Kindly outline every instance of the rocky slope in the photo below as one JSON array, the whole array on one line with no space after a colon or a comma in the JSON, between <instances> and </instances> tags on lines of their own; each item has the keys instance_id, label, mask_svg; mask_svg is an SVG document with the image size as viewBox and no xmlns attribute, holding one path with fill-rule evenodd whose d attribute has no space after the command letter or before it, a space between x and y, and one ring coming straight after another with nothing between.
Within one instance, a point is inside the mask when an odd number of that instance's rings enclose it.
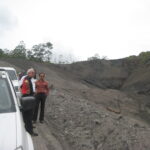
<instances>
[{"instance_id":1,"label":"rocky slope","mask_svg":"<svg viewBox=\"0 0 150 150\"><path fill-rule=\"evenodd\" d=\"M25 70L30 67L36 68L37 72L46 72L47 76L46 77L50 84L54 84L54 87L46 102L46 110L45 114L46 118L46 123L49 129L59 142L64 150L150 150L150 145L149 141L150 135L150 120L149 116L150 110L149 111L150 105L149 100L150 98L148 93L149 89L149 65L144 67L132 62L127 62L124 60L120 60L88 62L81 62L70 65L61 65L45 64L16 59L0 59L0 66L10 66L14 67L19 71Z\"/></svg>"}]
</instances>

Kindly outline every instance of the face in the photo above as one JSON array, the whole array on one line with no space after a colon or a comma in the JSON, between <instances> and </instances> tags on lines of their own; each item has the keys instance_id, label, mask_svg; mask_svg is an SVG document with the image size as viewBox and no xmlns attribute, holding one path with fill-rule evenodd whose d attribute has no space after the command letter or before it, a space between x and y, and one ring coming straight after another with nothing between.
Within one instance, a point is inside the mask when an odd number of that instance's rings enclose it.
<instances>
[{"instance_id":1,"label":"face","mask_svg":"<svg viewBox=\"0 0 150 150\"><path fill-rule=\"evenodd\" d=\"M44 79L45 78L45 74L41 73L39 76L40 79Z\"/></svg>"},{"instance_id":2,"label":"face","mask_svg":"<svg viewBox=\"0 0 150 150\"><path fill-rule=\"evenodd\" d=\"M35 72L32 71L28 73L29 78L30 77L34 77L35 73Z\"/></svg>"}]
</instances>

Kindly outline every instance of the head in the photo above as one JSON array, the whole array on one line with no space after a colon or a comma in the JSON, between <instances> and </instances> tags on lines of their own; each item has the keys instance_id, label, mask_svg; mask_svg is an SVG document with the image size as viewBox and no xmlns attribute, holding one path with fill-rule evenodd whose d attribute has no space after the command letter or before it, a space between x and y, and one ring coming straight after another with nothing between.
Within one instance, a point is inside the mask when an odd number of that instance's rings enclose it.
<instances>
[{"instance_id":1,"label":"head","mask_svg":"<svg viewBox=\"0 0 150 150\"><path fill-rule=\"evenodd\" d=\"M33 77L35 76L35 72L33 68L31 68L27 70L27 75L32 78Z\"/></svg>"},{"instance_id":2,"label":"head","mask_svg":"<svg viewBox=\"0 0 150 150\"><path fill-rule=\"evenodd\" d=\"M45 78L45 73L41 72L43 73L39 73L39 79L42 80Z\"/></svg>"}]
</instances>

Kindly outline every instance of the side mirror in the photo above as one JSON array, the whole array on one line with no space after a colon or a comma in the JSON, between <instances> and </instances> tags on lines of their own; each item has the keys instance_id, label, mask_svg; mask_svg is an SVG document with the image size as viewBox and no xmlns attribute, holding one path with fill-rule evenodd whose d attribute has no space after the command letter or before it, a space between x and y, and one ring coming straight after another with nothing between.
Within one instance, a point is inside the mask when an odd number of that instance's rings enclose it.
<instances>
[{"instance_id":1,"label":"side mirror","mask_svg":"<svg viewBox=\"0 0 150 150\"><path fill-rule=\"evenodd\" d=\"M22 110L25 111L30 110L34 108L36 103L35 98L32 96L28 96L26 97L22 97L21 100Z\"/></svg>"}]
</instances>

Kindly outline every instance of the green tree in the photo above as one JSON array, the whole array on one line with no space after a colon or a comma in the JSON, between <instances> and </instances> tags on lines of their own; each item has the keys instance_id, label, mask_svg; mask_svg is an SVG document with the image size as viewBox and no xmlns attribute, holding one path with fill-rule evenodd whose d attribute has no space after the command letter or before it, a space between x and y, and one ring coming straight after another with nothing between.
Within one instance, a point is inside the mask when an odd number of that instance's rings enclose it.
<instances>
[{"instance_id":1,"label":"green tree","mask_svg":"<svg viewBox=\"0 0 150 150\"><path fill-rule=\"evenodd\" d=\"M45 50L45 55L44 53L45 61L46 61L50 62L51 61L51 57L52 53L51 50L53 49L53 45L49 42L48 42L44 44Z\"/></svg>"},{"instance_id":2,"label":"green tree","mask_svg":"<svg viewBox=\"0 0 150 150\"><path fill-rule=\"evenodd\" d=\"M36 45L33 46L32 49L33 54L32 57L37 60L40 61L46 61L50 62L51 57L52 53L51 50L53 47L51 43L49 42L45 43L43 43Z\"/></svg>"},{"instance_id":3,"label":"green tree","mask_svg":"<svg viewBox=\"0 0 150 150\"><path fill-rule=\"evenodd\" d=\"M12 55L16 57L26 58L26 47L24 41L20 41L20 42L15 48L12 52Z\"/></svg>"},{"instance_id":4,"label":"green tree","mask_svg":"<svg viewBox=\"0 0 150 150\"><path fill-rule=\"evenodd\" d=\"M26 57L26 58L30 60L34 60L34 55L32 51L31 50L27 50Z\"/></svg>"},{"instance_id":5,"label":"green tree","mask_svg":"<svg viewBox=\"0 0 150 150\"><path fill-rule=\"evenodd\" d=\"M141 52L138 57L139 57L139 58L141 62L141 63L145 63L149 61L150 61L150 51L145 51L147 52Z\"/></svg>"},{"instance_id":6,"label":"green tree","mask_svg":"<svg viewBox=\"0 0 150 150\"><path fill-rule=\"evenodd\" d=\"M7 57L12 57L12 51L8 49L4 49L3 52L4 50L4 56Z\"/></svg>"},{"instance_id":7,"label":"green tree","mask_svg":"<svg viewBox=\"0 0 150 150\"><path fill-rule=\"evenodd\" d=\"M34 58L39 61L43 61L44 57L44 50L45 52L44 48L42 44L37 44L39 45L35 45L32 47L33 55Z\"/></svg>"},{"instance_id":8,"label":"green tree","mask_svg":"<svg viewBox=\"0 0 150 150\"><path fill-rule=\"evenodd\" d=\"M0 50L0 56L1 58L4 54L4 52L1 48Z\"/></svg>"}]
</instances>

